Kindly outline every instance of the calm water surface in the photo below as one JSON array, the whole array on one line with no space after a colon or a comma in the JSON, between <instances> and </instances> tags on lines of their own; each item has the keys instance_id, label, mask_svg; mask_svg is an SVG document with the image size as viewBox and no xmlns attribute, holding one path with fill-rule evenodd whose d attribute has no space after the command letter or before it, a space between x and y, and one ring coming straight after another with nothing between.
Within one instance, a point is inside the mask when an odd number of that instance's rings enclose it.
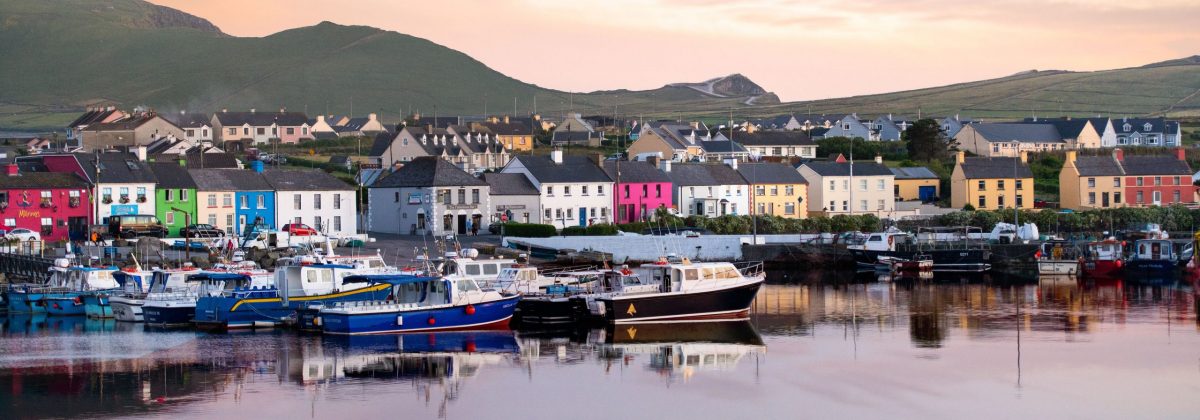
<instances>
[{"instance_id":1,"label":"calm water surface","mask_svg":"<svg viewBox=\"0 0 1200 420\"><path fill-rule=\"evenodd\" d=\"M759 296L750 322L623 326L616 329L556 332L507 332L336 338L271 331L233 334L145 331L140 324L39 317L0 317L0 418L86 417L357 418L544 418L548 419L679 418L1014 418L1198 418L1200 410L1200 328L1193 286L1176 282L1143 283L1119 281L1095 284L1060 281L1002 282L984 279L899 283L799 278L777 274Z\"/></svg>"}]
</instances>

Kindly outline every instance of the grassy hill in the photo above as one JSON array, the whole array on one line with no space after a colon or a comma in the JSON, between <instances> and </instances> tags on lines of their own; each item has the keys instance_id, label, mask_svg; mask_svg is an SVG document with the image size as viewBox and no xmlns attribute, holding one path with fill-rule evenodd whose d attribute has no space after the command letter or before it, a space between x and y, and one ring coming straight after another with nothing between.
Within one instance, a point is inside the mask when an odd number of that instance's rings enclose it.
<instances>
[{"instance_id":1,"label":"grassy hill","mask_svg":"<svg viewBox=\"0 0 1200 420\"><path fill-rule=\"evenodd\" d=\"M779 103L776 96L738 74L696 83L678 83L647 91L614 90L575 94L544 88L506 76L464 54L420 38L374 28L323 23L258 38L230 37L202 18L139 0L6 0L0 3L0 44L5 46L0 68L0 129L57 129L88 105L114 103L129 109L142 104L165 112L284 107L311 112L354 113L380 112L390 122L409 112L449 115L509 112L516 97L518 112L528 113L536 96L538 111L549 116L570 110L587 113L612 113L652 117L681 116L723 120L733 108L738 116L763 116L790 112L879 114L883 113L941 115L959 113L974 117L1018 117L1036 112L1040 115L1131 115L1164 114L1200 117L1200 61L1193 57L1134 68L1094 72L1034 71L1002 78L918 90L815 101Z\"/></svg>"}]
</instances>

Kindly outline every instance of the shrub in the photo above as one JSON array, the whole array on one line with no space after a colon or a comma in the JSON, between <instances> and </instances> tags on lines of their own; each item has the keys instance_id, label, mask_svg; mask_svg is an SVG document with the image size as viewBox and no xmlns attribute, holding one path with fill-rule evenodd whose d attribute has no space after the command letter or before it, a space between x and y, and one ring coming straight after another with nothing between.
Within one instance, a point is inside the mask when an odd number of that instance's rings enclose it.
<instances>
[{"instance_id":1,"label":"shrub","mask_svg":"<svg viewBox=\"0 0 1200 420\"><path fill-rule=\"evenodd\" d=\"M505 235L519 237L532 237L536 238L545 237L551 237L556 235L557 231L554 226L545 224L533 224L510 222L504 224L504 231Z\"/></svg>"},{"instance_id":2,"label":"shrub","mask_svg":"<svg viewBox=\"0 0 1200 420\"><path fill-rule=\"evenodd\" d=\"M561 229L561 236L583 236L587 235L587 228L579 226L569 226Z\"/></svg>"},{"instance_id":3,"label":"shrub","mask_svg":"<svg viewBox=\"0 0 1200 420\"><path fill-rule=\"evenodd\" d=\"M593 236L608 236L617 235L619 230L617 226L612 224L594 224L586 228L586 235Z\"/></svg>"},{"instance_id":4,"label":"shrub","mask_svg":"<svg viewBox=\"0 0 1200 420\"><path fill-rule=\"evenodd\" d=\"M643 222L634 222L632 223L620 224L616 227L621 231L641 234L650 226Z\"/></svg>"}]
</instances>

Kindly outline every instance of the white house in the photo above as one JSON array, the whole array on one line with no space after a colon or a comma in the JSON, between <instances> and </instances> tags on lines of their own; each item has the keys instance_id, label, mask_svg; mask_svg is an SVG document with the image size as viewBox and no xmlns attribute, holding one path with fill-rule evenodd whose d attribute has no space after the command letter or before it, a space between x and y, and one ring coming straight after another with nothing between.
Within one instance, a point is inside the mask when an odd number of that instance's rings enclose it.
<instances>
[{"instance_id":1,"label":"white house","mask_svg":"<svg viewBox=\"0 0 1200 420\"><path fill-rule=\"evenodd\" d=\"M724 215L746 215L750 213L750 189L749 182L737 172L737 160L729 160L727 164L711 163L683 163L665 160L658 162L660 170L667 174L672 182L673 201L683 216L699 215L709 217L716 217Z\"/></svg>"},{"instance_id":2,"label":"white house","mask_svg":"<svg viewBox=\"0 0 1200 420\"><path fill-rule=\"evenodd\" d=\"M516 156L502 169L502 173L522 173L540 191L542 222L555 225L560 228L612 222L612 195L613 181L602 169L597 162L603 163L603 158L599 156L595 157L598 161L582 156L564 156L561 150L555 150L548 156Z\"/></svg>"},{"instance_id":3,"label":"white house","mask_svg":"<svg viewBox=\"0 0 1200 420\"><path fill-rule=\"evenodd\" d=\"M145 148L139 148L140 155L123 153L76 154L83 169L93 176L98 173L97 189L99 196L97 207L97 220L103 222L105 218L115 215L156 215L155 188L157 181L151 169L145 161Z\"/></svg>"},{"instance_id":4,"label":"white house","mask_svg":"<svg viewBox=\"0 0 1200 420\"><path fill-rule=\"evenodd\" d=\"M877 156L874 162L855 162L851 164L840 157L836 161L810 162L800 165L798 171L809 182L808 197L808 209L811 215L863 214L872 213L882 218L890 216L895 209L894 194L894 173L882 164L882 159Z\"/></svg>"},{"instance_id":5,"label":"white house","mask_svg":"<svg viewBox=\"0 0 1200 420\"><path fill-rule=\"evenodd\" d=\"M189 113L182 111L177 115L163 115L176 125L183 131L184 135L183 139L194 145L204 142L211 143L214 138L213 128L211 122L211 116L207 114L193 113Z\"/></svg>"},{"instance_id":6,"label":"white house","mask_svg":"<svg viewBox=\"0 0 1200 420\"><path fill-rule=\"evenodd\" d=\"M368 190L369 206L367 218L367 231L400 234L467 234L476 226L480 232L486 233L490 222L490 204L489 185L443 159L432 156L416 157L400 168L373 183Z\"/></svg>"},{"instance_id":7,"label":"white house","mask_svg":"<svg viewBox=\"0 0 1200 420\"><path fill-rule=\"evenodd\" d=\"M321 170L301 169L267 169L261 174L275 191L275 221L278 226L293 222L307 224L327 235L336 236L358 234L358 209L354 187Z\"/></svg>"}]
</instances>

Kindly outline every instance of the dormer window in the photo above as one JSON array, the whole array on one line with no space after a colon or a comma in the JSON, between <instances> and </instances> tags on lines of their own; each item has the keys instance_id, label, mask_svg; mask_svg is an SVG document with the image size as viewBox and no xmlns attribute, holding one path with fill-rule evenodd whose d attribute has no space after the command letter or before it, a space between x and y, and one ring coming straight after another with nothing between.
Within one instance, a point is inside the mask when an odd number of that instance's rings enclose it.
<instances>
[{"instance_id":1,"label":"dormer window","mask_svg":"<svg viewBox=\"0 0 1200 420\"><path fill-rule=\"evenodd\" d=\"M1152 130L1152 124L1150 123L1145 123L1143 127L1144 129L1144 131L1148 132Z\"/></svg>"},{"instance_id":2,"label":"dormer window","mask_svg":"<svg viewBox=\"0 0 1200 420\"><path fill-rule=\"evenodd\" d=\"M1123 131L1125 131L1127 132L1132 130L1132 128L1131 124L1127 123L1126 122L1123 126Z\"/></svg>"}]
</instances>

